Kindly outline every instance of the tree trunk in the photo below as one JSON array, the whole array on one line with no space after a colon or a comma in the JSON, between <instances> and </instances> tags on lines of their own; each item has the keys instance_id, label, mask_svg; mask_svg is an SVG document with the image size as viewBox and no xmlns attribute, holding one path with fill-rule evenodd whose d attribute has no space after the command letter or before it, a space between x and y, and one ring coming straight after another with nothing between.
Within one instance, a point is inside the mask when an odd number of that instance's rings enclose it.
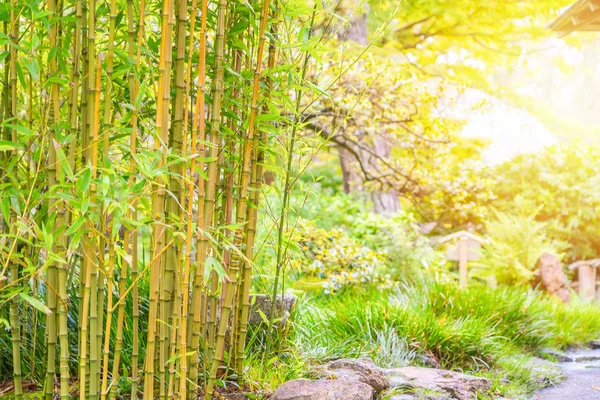
<instances>
[{"instance_id":1,"label":"tree trunk","mask_svg":"<svg viewBox=\"0 0 600 400\"><path fill-rule=\"evenodd\" d=\"M365 190L363 183L366 177L363 176L355 171L352 160L357 157L361 157L360 164L368 170L377 170L376 164L378 159L388 158L391 154L391 144L382 136L375 136L372 145L363 140L362 143L366 146L372 147L371 151L360 150L352 152L345 148L338 146L341 167L343 180L343 186L345 193L348 193ZM344 26L338 35L340 40L353 41L361 45L368 45L368 35L367 22L369 10L369 3L364 3L361 8L351 4L348 13L349 24ZM392 213L400 211L400 207L398 195L394 189L386 189L382 190L374 190L370 192L370 196L373 203L373 210L377 213ZM370 171L363 171L362 175L366 172L370 174ZM343 5L348 6L347 2Z\"/></svg>"}]
</instances>

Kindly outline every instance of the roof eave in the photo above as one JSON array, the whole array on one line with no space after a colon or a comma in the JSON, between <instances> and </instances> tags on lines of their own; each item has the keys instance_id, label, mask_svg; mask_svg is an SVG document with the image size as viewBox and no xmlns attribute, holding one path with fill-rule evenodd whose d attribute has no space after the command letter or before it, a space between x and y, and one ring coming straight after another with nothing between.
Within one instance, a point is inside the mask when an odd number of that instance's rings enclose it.
<instances>
[{"instance_id":1,"label":"roof eave","mask_svg":"<svg viewBox=\"0 0 600 400\"><path fill-rule=\"evenodd\" d=\"M600 0L579 0L570 7L549 25L549 29L556 31L564 35L572 32L581 30L583 31L600 30L600 27L595 26L590 29L590 24L600 20Z\"/></svg>"}]
</instances>

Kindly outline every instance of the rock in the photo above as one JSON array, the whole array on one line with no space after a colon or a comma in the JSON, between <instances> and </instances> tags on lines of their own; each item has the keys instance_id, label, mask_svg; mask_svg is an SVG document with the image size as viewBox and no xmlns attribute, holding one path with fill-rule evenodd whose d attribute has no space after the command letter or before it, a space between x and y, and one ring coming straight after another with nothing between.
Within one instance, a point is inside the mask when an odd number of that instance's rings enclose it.
<instances>
[{"instance_id":1,"label":"rock","mask_svg":"<svg viewBox=\"0 0 600 400\"><path fill-rule=\"evenodd\" d=\"M573 362L581 363L585 363L594 362L600 361L600 356L578 356L573 359Z\"/></svg>"},{"instance_id":2,"label":"rock","mask_svg":"<svg viewBox=\"0 0 600 400\"><path fill-rule=\"evenodd\" d=\"M423 397L421 397L421 399L426 400L453 400L453 399L448 397L442 396L431 395L427 395Z\"/></svg>"},{"instance_id":3,"label":"rock","mask_svg":"<svg viewBox=\"0 0 600 400\"><path fill-rule=\"evenodd\" d=\"M402 376L396 375L389 377L389 386L390 388L399 389L409 390L415 388L415 385L406 378Z\"/></svg>"},{"instance_id":4,"label":"rock","mask_svg":"<svg viewBox=\"0 0 600 400\"><path fill-rule=\"evenodd\" d=\"M552 349L546 348L540 350L540 355L544 357L544 358L548 358L554 361L563 362L570 362L574 361L574 360L563 353Z\"/></svg>"},{"instance_id":5,"label":"rock","mask_svg":"<svg viewBox=\"0 0 600 400\"><path fill-rule=\"evenodd\" d=\"M419 354L415 357L425 366L427 366L433 368L440 368L441 366L437 360L432 357L426 355L420 354Z\"/></svg>"},{"instance_id":6,"label":"rock","mask_svg":"<svg viewBox=\"0 0 600 400\"><path fill-rule=\"evenodd\" d=\"M371 386L376 394L379 393L389 387L389 382L383 370L375 364L371 359L365 358L361 359L342 359L330 362L320 367L317 373L321 377L340 379L356 380Z\"/></svg>"},{"instance_id":7,"label":"rock","mask_svg":"<svg viewBox=\"0 0 600 400\"><path fill-rule=\"evenodd\" d=\"M567 281L567 278L557 257L548 253L544 253L538 261L536 266L537 270L535 277L534 286L538 286L551 295L559 298L566 303L570 302L570 293Z\"/></svg>"},{"instance_id":8,"label":"rock","mask_svg":"<svg viewBox=\"0 0 600 400\"><path fill-rule=\"evenodd\" d=\"M533 358L531 362L523 367L530 369L533 377L539 387L546 387L553 384L557 384L566 378L566 377L562 369L556 364L547 360L539 358Z\"/></svg>"},{"instance_id":9,"label":"rock","mask_svg":"<svg viewBox=\"0 0 600 400\"><path fill-rule=\"evenodd\" d=\"M290 381L279 387L270 398L270 400L373 400L373 388L368 385L356 380L339 379L333 380L319 380L313 381L300 379Z\"/></svg>"},{"instance_id":10,"label":"rock","mask_svg":"<svg viewBox=\"0 0 600 400\"><path fill-rule=\"evenodd\" d=\"M404 394L400 395L395 395L390 397L389 400L413 400L417 399L413 396L408 394Z\"/></svg>"},{"instance_id":11,"label":"rock","mask_svg":"<svg viewBox=\"0 0 600 400\"><path fill-rule=\"evenodd\" d=\"M592 349L600 349L600 340L593 340L588 343L588 347L590 347Z\"/></svg>"},{"instance_id":12,"label":"rock","mask_svg":"<svg viewBox=\"0 0 600 400\"><path fill-rule=\"evenodd\" d=\"M262 312L268 319L271 312L271 296L264 294L255 294L250 296L251 312L249 318L249 324L256 325L263 323L263 318L260 312ZM276 302L277 305L275 313L275 318L280 320L275 323L281 325L285 325L290 315L290 312L296 302L296 296L288 294L283 296L283 315L281 311L282 296L278 294Z\"/></svg>"},{"instance_id":13,"label":"rock","mask_svg":"<svg viewBox=\"0 0 600 400\"><path fill-rule=\"evenodd\" d=\"M492 385L491 381L485 378L477 377L451 371L436 369L417 367L406 367L395 369L387 370L388 375L404 375L415 387L438 392L452 397L459 400L476 400L478 393L482 394L490 390Z\"/></svg>"}]
</instances>

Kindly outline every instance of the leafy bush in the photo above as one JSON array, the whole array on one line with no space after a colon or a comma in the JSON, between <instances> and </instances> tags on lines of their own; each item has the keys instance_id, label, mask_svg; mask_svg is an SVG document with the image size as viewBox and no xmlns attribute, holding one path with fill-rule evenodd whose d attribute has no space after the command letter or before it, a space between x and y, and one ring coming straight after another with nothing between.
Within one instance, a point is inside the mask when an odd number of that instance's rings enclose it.
<instances>
[{"instance_id":1,"label":"leafy bush","mask_svg":"<svg viewBox=\"0 0 600 400\"><path fill-rule=\"evenodd\" d=\"M567 145L560 145L549 147L538 153L519 156L497 168L494 193L497 199L494 203L501 211L512 212L516 209L529 214L536 212L535 220L546 224L547 236L569 244L567 261L597 257L600 246L600 237L597 233L600 227L597 216L600 209L600 166L598 162L600 151L598 147L575 142Z\"/></svg>"},{"instance_id":2,"label":"leafy bush","mask_svg":"<svg viewBox=\"0 0 600 400\"><path fill-rule=\"evenodd\" d=\"M349 286L378 282L382 283L385 278L381 274L384 270L384 263L377 253L370 249L361 245L358 241L350 237L341 229L326 230L317 228L311 223L302 221L296 234L295 239L300 245L305 256L296 260L296 267L304 274L322 279L326 294L337 292Z\"/></svg>"},{"instance_id":3,"label":"leafy bush","mask_svg":"<svg viewBox=\"0 0 600 400\"><path fill-rule=\"evenodd\" d=\"M548 237L547 230L547 224L536 221L535 214L525 215L518 215L499 212L494 212L495 218L487 222L486 226L488 243L484 247L482 259L472 263L472 275L477 276L494 276L499 284L528 284L533 278L537 261L544 252L554 253L560 255L564 245Z\"/></svg>"},{"instance_id":4,"label":"leafy bush","mask_svg":"<svg viewBox=\"0 0 600 400\"><path fill-rule=\"evenodd\" d=\"M447 264L443 254L437 251L432 247L428 238L420 234L416 228L417 220L409 211L401 211L392 215L383 215L369 212L366 207L350 195L339 193L333 196L319 194L312 203L312 207L306 209L303 214L304 218L315 222L316 226L325 230L342 229L352 238L362 245L376 251L386 266L386 273L395 281L418 278L424 274L430 277L442 278L447 271Z\"/></svg>"},{"instance_id":5,"label":"leafy bush","mask_svg":"<svg viewBox=\"0 0 600 400\"><path fill-rule=\"evenodd\" d=\"M448 265L442 253L432 248L428 238L418 232L415 217L408 211L385 216L368 211L367 206L352 196L341 192L330 194L328 189L318 185L301 187L306 192L294 191L292 203L297 205L293 210L293 217L285 236L287 247L285 265L302 274L302 281L313 284L316 279L319 285L324 281L326 292L338 291L345 287L361 285L371 282L387 285L389 281L412 280L425 276L431 279L447 279ZM261 291L268 290L276 261L275 246L277 228L270 215L277 215L279 204L271 198L276 191L272 188L266 188L265 209L261 219L258 240L259 244L255 264L258 270L253 282L255 289ZM294 279L294 274L286 270L287 279ZM293 284L298 287L298 279Z\"/></svg>"}]
</instances>

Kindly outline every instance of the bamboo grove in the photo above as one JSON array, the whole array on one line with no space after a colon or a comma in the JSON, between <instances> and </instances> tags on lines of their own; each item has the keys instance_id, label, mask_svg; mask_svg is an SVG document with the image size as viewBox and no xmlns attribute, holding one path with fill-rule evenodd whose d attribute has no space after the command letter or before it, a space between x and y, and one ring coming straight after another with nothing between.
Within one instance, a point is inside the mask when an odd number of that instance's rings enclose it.
<instances>
[{"instance_id":1,"label":"bamboo grove","mask_svg":"<svg viewBox=\"0 0 600 400\"><path fill-rule=\"evenodd\" d=\"M308 52L291 44L292 36L278 33L285 21L278 0L245 1L233 0L109 0L11 0L1 5L0 64L1 69L0 130L1 205L0 322L5 315L12 341L12 376L16 398L22 398L24 371L39 379L45 399L78 397L82 399L131 398L211 398L217 383L226 378L243 386L255 236L264 162L273 144L297 133L281 120L299 109L303 82ZM25 339L24 330L35 331L40 325L44 332ZM290 100L290 88L295 86L296 100ZM291 160L295 141L287 151ZM311 24L310 14L301 24Z\"/></svg>"}]
</instances>

